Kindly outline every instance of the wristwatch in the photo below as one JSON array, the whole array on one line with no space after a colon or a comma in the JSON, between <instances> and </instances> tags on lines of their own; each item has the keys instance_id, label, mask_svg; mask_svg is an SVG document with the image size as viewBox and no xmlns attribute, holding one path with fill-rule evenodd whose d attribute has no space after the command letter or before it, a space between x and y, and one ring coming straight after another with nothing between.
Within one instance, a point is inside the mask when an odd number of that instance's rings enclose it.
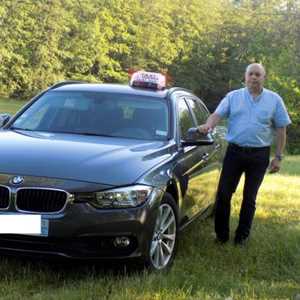
<instances>
[{"instance_id":1,"label":"wristwatch","mask_svg":"<svg viewBox=\"0 0 300 300\"><path fill-rule=\"evenodd\" d=\"M283 157L284 156L280 154L276 154L275 157L278 161L282 161Z\"/></svg>"}]
</instances>

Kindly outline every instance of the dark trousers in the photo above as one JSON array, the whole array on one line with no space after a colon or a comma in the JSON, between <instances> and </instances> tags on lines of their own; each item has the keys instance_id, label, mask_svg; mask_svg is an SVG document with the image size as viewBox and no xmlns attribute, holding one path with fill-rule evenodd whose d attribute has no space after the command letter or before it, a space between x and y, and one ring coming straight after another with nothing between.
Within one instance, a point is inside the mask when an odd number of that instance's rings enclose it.
<instances>
[{"instance_id":1,"label":"dark trousers","mask_svg":"<svg viewBox=\"0 0 300 300\"><path fill-rule=\"evenodd\" d=\"M229 237L229 228L230 210L232 194L234 193L238 184L242 174L245 173L245 180L243 192L243 198L240 213L239 223L236 232L236 239L245 238L249 236L252 223L255 212L256 204L256 199L257 193L262 182L267 168L269 164L270 151L270 147L256 148L252 148L240 147L233 144L229 144L225 156L217 193L215 217L215 231L218 238L226 241Z\"/></svg>"}]
</instances>

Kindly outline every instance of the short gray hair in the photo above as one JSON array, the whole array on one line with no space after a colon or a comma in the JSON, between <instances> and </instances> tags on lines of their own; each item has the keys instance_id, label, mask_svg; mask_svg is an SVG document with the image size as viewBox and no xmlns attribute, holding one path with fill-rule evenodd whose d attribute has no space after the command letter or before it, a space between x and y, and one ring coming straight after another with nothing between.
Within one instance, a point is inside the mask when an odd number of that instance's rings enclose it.
<instances>
[{"instance_id":1,"label":"short gray hair","mask_svg":"<svg viewBox=\"0 0 300 300\"><path fill-rule=\"evenodd\" d=\"M263 70L264 75L266 75L266 73L265 69L263 65L259 63L251 63L253 64L249 64L246 68L245 74L246 73L248 73L251 67L256 66Z\"/></svg>"}]
</instances>

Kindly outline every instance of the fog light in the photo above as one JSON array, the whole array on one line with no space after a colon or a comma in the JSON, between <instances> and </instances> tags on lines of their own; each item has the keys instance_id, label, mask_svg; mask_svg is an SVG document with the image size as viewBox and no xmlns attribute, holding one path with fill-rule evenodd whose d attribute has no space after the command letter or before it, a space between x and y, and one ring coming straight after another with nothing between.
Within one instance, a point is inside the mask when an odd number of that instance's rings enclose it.
<instances>
[{"instance_id":1,"label":"fog light","mask_svg":"<svg viewBox=\"0 0 300 300\"><path fill-rule=\"evenodd\" d=\"M130 239L127 237L117 237L113 240L115 241L113 242L115 247L123 248L128 247L130 243Z\"/></svg>"}]
</instances>

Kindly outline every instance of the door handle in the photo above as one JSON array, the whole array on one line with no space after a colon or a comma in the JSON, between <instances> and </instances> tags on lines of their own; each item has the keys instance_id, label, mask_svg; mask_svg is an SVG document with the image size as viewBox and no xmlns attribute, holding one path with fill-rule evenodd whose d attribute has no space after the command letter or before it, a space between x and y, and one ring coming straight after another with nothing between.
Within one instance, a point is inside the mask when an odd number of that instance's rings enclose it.
<instances>
[{"instance_id":1,"label":"door handle","mask_svg":"<svg viewBox=\"0 0 300 300\"><path fill-rule=\"evenodd\" d=\"M209 157L209 153L204 153L201 158L203 161L207 162Z\"/></svg>"}]
</instances>

